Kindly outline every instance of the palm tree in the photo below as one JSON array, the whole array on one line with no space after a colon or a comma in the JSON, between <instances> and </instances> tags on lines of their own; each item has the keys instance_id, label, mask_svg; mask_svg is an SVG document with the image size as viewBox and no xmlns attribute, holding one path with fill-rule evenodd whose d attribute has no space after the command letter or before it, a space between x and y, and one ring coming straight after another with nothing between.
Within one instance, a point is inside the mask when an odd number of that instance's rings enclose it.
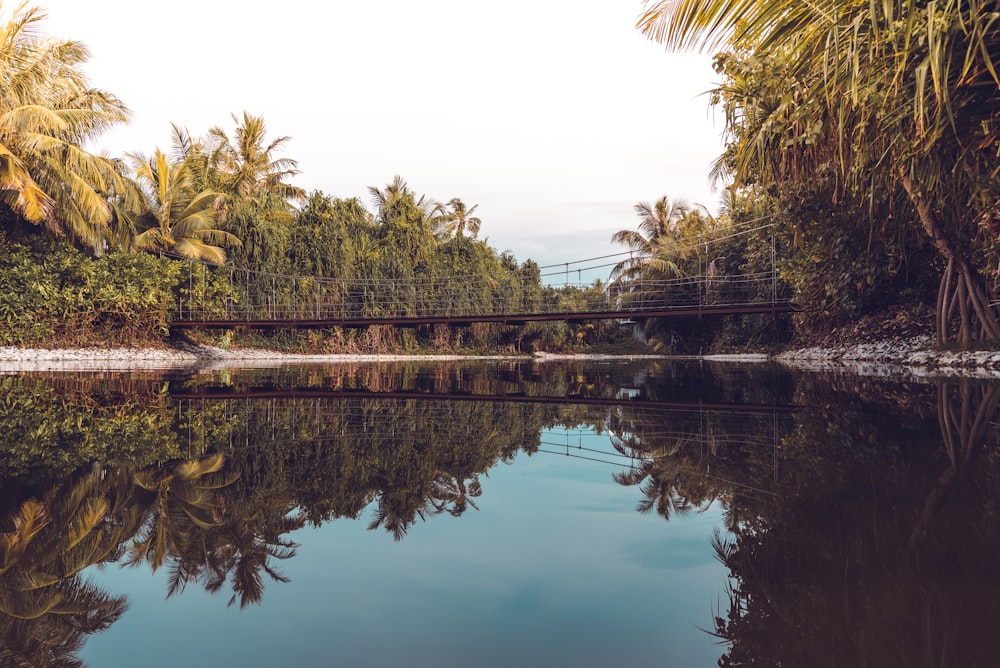
<instances>
[{"instance_id":1,"label":"palm tree","mask_svg":"<svg viewBox=\"0 0 1000 668\"><path fill-rule=\"evenodd\" d=\"M692 286L674 285L676 279L689 275L691 259L698 257L704 245L704 236L714 227L715 221L701 205L690 207L681 200L671 200L665 196L653 203L639 202L634 207L641 220L638 229L623 229L611 236L613 242L627 246L631 252L629 257L615 265L611 272L610 290L619 304L624 305L662 297L665 290L689 290Z\"/></svg>"},{"instance_id":2,"label":"palm tree","mask_svg":"<svg viewBox=\"0 0 1000 668\"><path fill-rule=\"evenodd\" d=\"M436 237L440 239L452 237L463 237L466 228L474 239L478 234L481 226L481 219L472 215L477 208L478 204L468 208L462 200L456 197L450 200L446 205L447 209L435 222L434 228Z\"/></svg>"},{"instance_id":3,"label":"palm tree","mask_svg":"<svg viewBox=\"0 0 1000 668\"><path fill-rule=\"evenodd\" d=\"M974 261L976 237L994 239L1000 215L1000 188L995 171L1000 128L994 121L1000 98L1000 79L996 67L1000 31L995 0L934 3L863 2L834 0L800 3L789 0L649 0L638 25L647 36L678 49L729 50L717 59L718 66L736 75L714 93L725 104L735 177L763 188L806 180L834 164L840 189L859 200L902 193L913 209L896 218L919 225L947 264L938 296L938 341L950 336L951 313L959 314L958 340L978 337L1000 341L1000 324L993 294ZM782 80L755 87L780 68Z\"/></svg>"},{"instance_id":4,"label":"palm tree","mask_svg":"<svg viewBox=\"0 0 1000 668\"><path fill-rule=\"evenodd\" d=\"M0 28L0 199L22 219L55 235L64 235L98 250L105 244L112 215L104 194L125 189L112 160L91 154L81 147L82 143L114 125L128 120L128 111L121 102L108 93L91 87L80 67L90 57L86 47L79 42L44 39L38 32L38 24L47 16L41 10L20 5Z\"/></svg>"},{"instance_id":5,"label":"palm tree","mask_svg":"<svg viewBox=\"0 0 1000 668\"><path fill-rule=\"evenodd\" d=\"M423 195L418 197L402 177L396 175L384 189L369 187L369 192L376 210L375 218L379 227L378 236L397 252L387 257L391 261L396 261L411 270L428 259L435 245L435 239L432 230L438 217L444 214L441 204Z\"/></svg>"},{"instance_id":6,"label":"palm tree","mask_svg":"<svg viewBox=\"0 0 1000 668\"><path fill-rule=\"evenodd\" d=\"M197 188L218 192L223 227L243 242L231 259L238 266L286 272L291 234L290 229L296 216L293 202L304 202L307 196L304 190L290 184L287 180L299 173L296 160L276 157L290 139L287 135L268 141L264 119L244 112L242 118L232 115L236 126L232 138L219 126L211 128L203 139L195 139L183 128L174 127L174 157L189 163Z\"/></svg>"},{"instance_id":7,"label":"palm tree","mask_svg":"<svg viewBox=\"0 0 1000 668\"><path fill-rule=\"evenodd\" d=\"M291 138L284 135L268 142L266 125L262 117L252 115L244 111L241 121L234 113L232 117L236 125L232 139L218 125L208 131L209 153L216 169L217 188L231 197L251 199L261 190L277 195L287 201L303 202L306 198L305 190L287 183L288 179L300 173L295 159L274 157Z\"/></svg>"},{"instance_id":8,"label":"palm tree","mask_svg":"<svg viewBox=\"0 0 1000 668\"><path fill-rule=\"evenodd\" d=\"M191 163L187 160L173 161L158 148L152 157L135 154L130 155L135 169L136 180L142 185L146 201L143 209L136 217L138 225L144 230L134 238L134 248L155 252L166 251L190 258L221 264L225 262L226 256L222 246L228 244L237 245L241 242L235 236L216 227L222 212L219 206L221 194L213 190L196 190Z\"/></svg>"},{"instance_id":9,"label":"palm tree","mask_svg":"<svg viewBox=\"0 0 1000 668\"><path fill-rule=\"evenodd\" d=\"M631 252L630 257L620 262L612 269L611 276L616 282L620 279L628 280L650 272L666 276L679 276L682 270L676 262L677 254L672 248L677 240L676 235L677 224L690 212L687 204L679 200L671 201L665 195L654 203L644 202L637 203L634 208L641 219L637 229L624 229L617 232L612 236L612 243L625 245Z\"/></svg>"},{"instance_id":10,"label":"palm tree","mask_svg":"<svg viewBox=\"0 0 1000 668\"><path fill-rule=\"evenodd\" d=\"M443 206L438 202L423 195L417 196L404 179L399 175L395 175L390 183L386 185L384 190L370 185L368 189L376 210L377 221L384 226L388 223L396 208L403 204L408 204L415 208L425 223L433 223L436 228L447 214Z\"/></svg>"}]
</instances>

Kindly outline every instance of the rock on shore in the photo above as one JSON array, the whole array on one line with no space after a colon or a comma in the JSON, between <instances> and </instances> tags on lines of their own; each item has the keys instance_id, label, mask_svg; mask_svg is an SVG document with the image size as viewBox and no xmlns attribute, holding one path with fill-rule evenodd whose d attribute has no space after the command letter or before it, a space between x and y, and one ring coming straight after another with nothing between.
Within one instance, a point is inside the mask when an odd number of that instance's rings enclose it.
<instances>
[{"instance_id":1,"label":"rock on shore","mask_svg":"<svg viewBox=\"0 0 1000 668\"><path fill-rule=\"evenodd\" d=\"M814 347L788 351L775 355L775 360L788 366L803 369L839 369L867 374L890 375L902 372L913 375L1000 377L1000 351L990 350L975 350L951 351L933 349L933 337L926 335L912 337L827 347Z\"/></svg>"}]
</instances>

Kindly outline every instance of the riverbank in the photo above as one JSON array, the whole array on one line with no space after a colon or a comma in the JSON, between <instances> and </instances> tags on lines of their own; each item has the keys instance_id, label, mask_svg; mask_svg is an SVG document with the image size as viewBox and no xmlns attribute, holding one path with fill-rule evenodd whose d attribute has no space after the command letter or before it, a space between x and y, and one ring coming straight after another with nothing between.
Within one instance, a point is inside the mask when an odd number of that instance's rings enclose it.
<instances>
[{"instance_id":1,"label":"riverbank","mask_svg":"<svg viewBox=\"0 0 1000 668\"><path fill-rule=\"evenodd\" d=\"M838 370L866 375L895 375L1000 377L1000 351L959 351L935 350L932 339L928 334L873 342L809 347L786 351L772 356L761 354L745 354L690 356L537 353L533 355L470 355L448 354L411 355L393 354L300 354L248 348L230 349L187 343L171 347L123 348L119 347L55 349L0 347L0 372L97 370L116 371L191 368L203 370L241 366L278 366L288 364L414 361L445 361L487 359L532 359L537 362L583 359L594 360L628 359L701 359L711 361L754 363L773 361L789 367L805 370Z\"/></svg>"},{"instance_id":2,"label":"riverbank","mask_svg":"<svg viewBox=\"0 0 1000 668\"><path fill-rule=\"evenodd\" d=\"M533 355L387 354L301 354L251 348L224 349L206 345L185 343L172 347L110 348L76 348L56 349L0 347L0 372L100 370L115 371L193 368L208 370L225 367L252 366L278 366L290 364L419 361L448 361L467 360L530 359L540 362L574 359L602 360L619 359L664 359L663 355L564 354L539 352ZM760 358L754 361L766 360L766 356L739 356Z\"/></svg>"},{"instance_id":3,"label":"riverbank","mask_svg":"<svg viewBox=\"0 0 1000 668\"><path fill-rule=\"evenodd\" d=\"M882 375L953 376L995 378L1000 377L1000 350L941 350L934 347L933 337L929 335L913 336L873 342L810 347L786 351L773 356L774 360L786 366L806 370L838 370L865 375Z\"/></svg>"},{"instance_id":4,"label":"riverbank","mask_svg":"<svg viewBox=\"0 0 1000 668\"><path fill-rule=\"evenodd\" d=\"M441 361L468 359L495 359L504 357L492 356L368 354L325 354L321 355L286 353L252 348L226 349L196 344L182 344L173 347L111 348L78 348L56 349L0 347L0 372L98 370L114 371L118 370L195 368L204 369L239 366L276 366L288 364L422 360Z\"/></svg>"}]
</instances>

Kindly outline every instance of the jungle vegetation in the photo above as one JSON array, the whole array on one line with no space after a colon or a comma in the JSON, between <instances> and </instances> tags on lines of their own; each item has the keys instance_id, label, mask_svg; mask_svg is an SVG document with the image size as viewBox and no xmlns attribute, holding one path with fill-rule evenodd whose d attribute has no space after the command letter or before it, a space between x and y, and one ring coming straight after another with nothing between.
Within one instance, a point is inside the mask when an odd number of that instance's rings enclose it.
<instances>
[{"instance_id":1,"label":"jungle vegetation","mask_svg":"<svg viewBox=\"0 0 1000 668\"><path fill-rule=\"evenodd\" d=\"M723 213L733 223L765 220L773 225L782 276L795 292L793 298L807 309L796 322L802 335L820 332L868 314L888 311L933 324L939 342L966 345L1000 339L997 284L1000 183L998 169L1000 77L996 63L1000 53L1000 6L996 1L827 0L804 3L779 0L646 0L638 26L644 35L672 49L712 53L721 81L710 97L724 112L727 144L714 175L729 187ZM750 256L761 251L751 238L744 246Z\"/></svg>"}]
</instances>

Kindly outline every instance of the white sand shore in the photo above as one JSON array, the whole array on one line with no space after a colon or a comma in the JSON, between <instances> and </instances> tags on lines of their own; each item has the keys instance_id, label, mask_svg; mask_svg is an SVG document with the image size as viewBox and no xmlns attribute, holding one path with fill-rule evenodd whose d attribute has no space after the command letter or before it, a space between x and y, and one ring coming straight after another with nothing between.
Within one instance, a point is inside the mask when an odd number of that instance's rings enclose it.
<instances>
[{"instance_id":1,"label":"white sand shore","mask_svg":"<svg viewBox=\"0 0 1000 668\"><path fill-rule=\"evenodd\" d=\"M199 369L210 370L214 368L244 366L277 366L302 363L340 363L381 361L426 360L431 361L486 358L452 355L411 356L407 355L305 355L253 349L225 350L208 346L186 345L178 348L93 348L53 349L0 347L0 373L30 371L119 370Z\"/></svg>"},{"instance_id":2,"label":"white sand shore","mask_svg":"<svg viewBox=\"0 0 1000 668\"><path fill-rule=\"evenodd\" d=\"M188 370L209 371L220 368L249 367L271 367L294 364L326 364L371 362L530 359L540 362L578 359L599 360L624 359L664 359L663 355L625 355L537 353L533 355L467 355L443 354L431 355L367 354L294 354L258 349L242 349L228 350L202 345L183 345L170 348L90 348L56 349L0 347L0 374L33 371L112 371L184 369Z\"/></svg>"},{"instance_id":3,"label":"white sand shore","mask_svg":"<svg viewBox=\"0 0 1000 668\"><path fill-rule=\"evenodd\" d=\"M526 356L409 355L364 355L352 354L318 355L294 354L254 349L227 350L203 345L184 345L171 348L105 348L52 349L0 347L0 374L33 371L112 371L181 369L206 371L229 367L271 367L291 364L413 361L443 361L481 359L530 359ZM807 370L837 370L865 375L938 377L949 376L1000 378L1000 351L935 351L930 336L853 345L793 350L770 356L763 354L739 354L691 356L576 354L536 353L529 358L537 362L583 359L593 360L696 359L727 362L758 363L774 360L789 367Z\"/></svg>"}]
</instances>

